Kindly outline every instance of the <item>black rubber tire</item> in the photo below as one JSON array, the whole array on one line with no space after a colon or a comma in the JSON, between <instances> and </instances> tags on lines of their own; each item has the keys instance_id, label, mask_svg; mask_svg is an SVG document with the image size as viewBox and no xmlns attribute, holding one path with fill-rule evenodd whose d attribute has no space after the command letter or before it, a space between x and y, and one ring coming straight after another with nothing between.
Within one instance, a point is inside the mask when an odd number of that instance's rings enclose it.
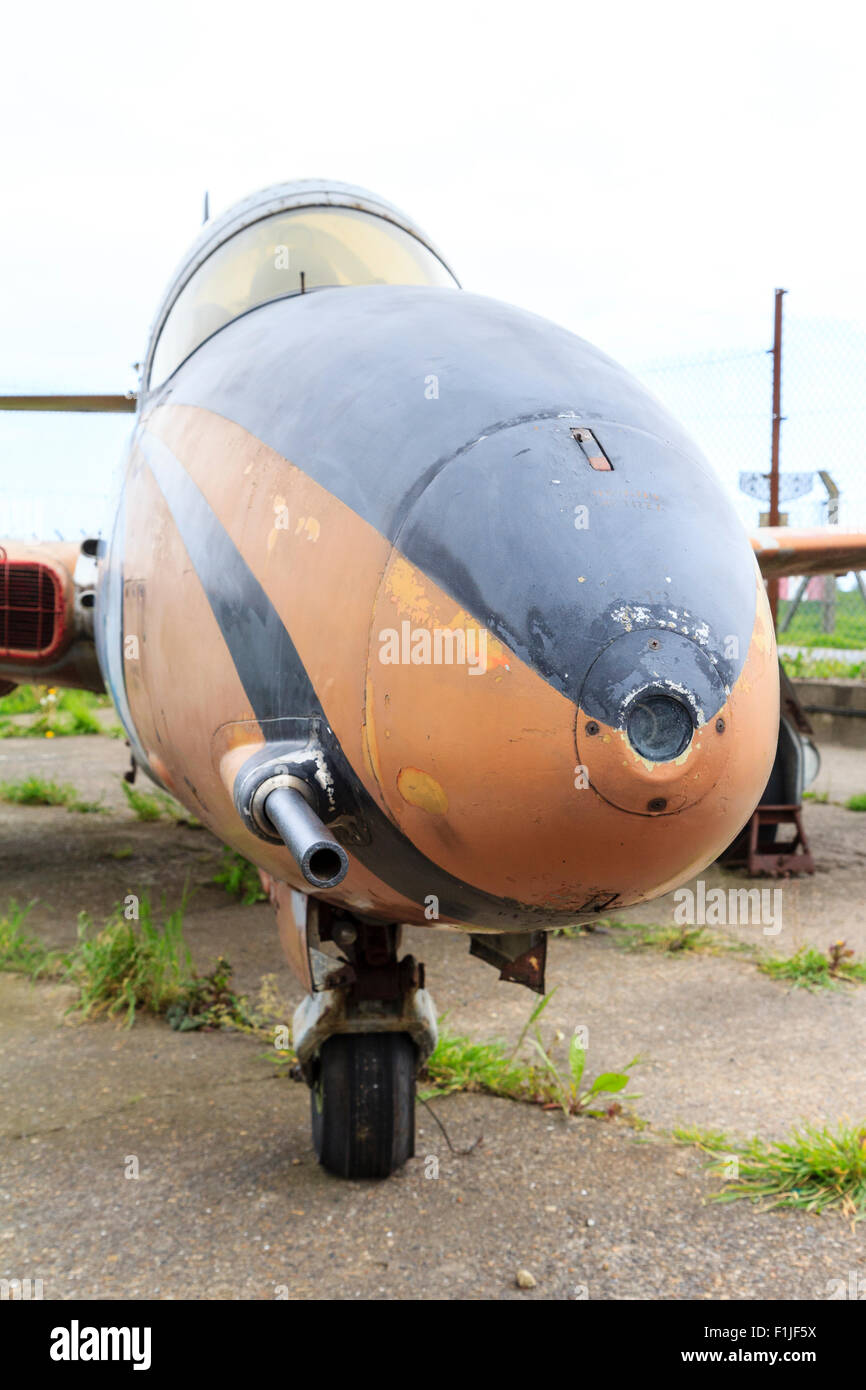
<instances>
[{"instance_id":1,"label":"black rubber tire","mask_svg":"<svg viewBox=\"0 0 866 1390\"><path fill-rule=\"evenodd\" d=\"M385 1178L414 1154L416 1050L410 1036L404 1033L378 1033L374 1034L337 1034L326 1040L319 1053L315 1083L311 1092L313 1143L318 1160L330 1173L347 1178Z\"/></svg>"}]
</instances>

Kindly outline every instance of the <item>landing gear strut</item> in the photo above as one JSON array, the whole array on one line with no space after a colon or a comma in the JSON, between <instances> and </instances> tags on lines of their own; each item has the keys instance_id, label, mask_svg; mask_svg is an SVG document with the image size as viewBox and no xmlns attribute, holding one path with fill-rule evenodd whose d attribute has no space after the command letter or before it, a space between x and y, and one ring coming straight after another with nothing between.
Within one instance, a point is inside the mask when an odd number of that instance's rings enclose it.
<instances>
[{"instance_id":1,"label":"landing gear strut","mask_svg":"<svg viewBox=\"0 0 866 1390\"><path fill-rule=\"evenodd\" d=\"M432 1002L424 987L424 968L410 956L398 960L400 928L393 924L372 923L314 900L305 925L312 989L294 1015L293 1040L304 1077L310 1087L313 1140L318 1161L330 1172L348 1178L380 1178L388 1176L414 1154L415 1080L417 1069L436 1045L436 1023ZM330 941L343 953L338 957L319 948Z\"/></svg>"}]
</instances>

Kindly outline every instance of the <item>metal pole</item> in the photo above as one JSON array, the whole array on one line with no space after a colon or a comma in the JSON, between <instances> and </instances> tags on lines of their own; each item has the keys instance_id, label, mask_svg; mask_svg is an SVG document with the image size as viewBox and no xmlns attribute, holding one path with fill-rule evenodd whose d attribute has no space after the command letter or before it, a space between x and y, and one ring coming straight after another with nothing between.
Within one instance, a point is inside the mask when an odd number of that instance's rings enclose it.
<instances>
[{"instance_id":1,"label":"metal pole","mask_svg":"<svg viewBox=\"0 0 866 1390\"><path fill-rule=\"evenodd\" d=\"M777 288L775 294L773 357L773 402L769 510L769 523L771 527L779 525L779 468L781 409L782 335L782 300L786 290ZM768 595L774 626L777 619L779 584L778 578L771 578L768 582Z\"/></svg>"},{"instance_id":2,"label":"metal pole","mask_svg":"<svg viewBox=\"0 0 866 1390\"><path fill-rule=\"evenodd\" d=\"M823 632L834 633L836 625L837 577L833 574L823 576ZM832 525L839 525L839 503L840 491L828 471L819 469L819 475L827 491L827 522Z\"/></svg>"}]
</instances>

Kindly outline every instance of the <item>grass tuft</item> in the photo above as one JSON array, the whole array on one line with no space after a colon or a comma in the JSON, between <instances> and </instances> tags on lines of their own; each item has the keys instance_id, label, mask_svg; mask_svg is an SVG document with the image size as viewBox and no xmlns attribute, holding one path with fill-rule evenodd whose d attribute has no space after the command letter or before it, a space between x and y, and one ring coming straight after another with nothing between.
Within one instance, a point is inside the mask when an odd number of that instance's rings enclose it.
<instances>
[{"instance_id":1,"label":"grass tuft","mask_svg":"<svg viewBox=\"0 0 866 1390\"><path fill-rule=\"evenodd\" d=\"M78 988L78 999L72 1010L84 1017L124 1015L125 1026L131 1027L140 1011L166 1018L172 1028L180 1031L227 1028L260 1033L265 1020L231 986L232 965L220 956L209 973L201 975L194 971L183 928L187 897L157 924L147 895L139 898L137 919L127 920L121 909L97 932L87 916L81 913L77 946L62 960L63 978Z\"/></svg>"},{"instance_id":2,"label":"grass tuft","mask_svg":"<svg viewBox=\"0 0 866 1390\"><path fill-rule=\"evenodd\" d=\"M0 921L0 969L30 976L50 975L76 987L77 998L68 1011L86 1018L121 1015L128 1028L140 1012L165 1017L172 1028L182 1031L230 1028L273 1038L272 1015L285 1016L287 1006L270 983L264 980L259 1001L255 1007L231 988L232 965L220 956L208 974L195 973L182 928L187 898L160 923L155 920L149 899L143 894L136 902L137 917L129 920L120 906L98 931L85 913L79 914L77 943L69 952L50 950L24 928L31 904L23 908L13 901ZM295 1060L290 1048L279 1053L280 1060Z\"/></svg>"},{"instance_id":3,"label":"grass tuft","mask_svg":"<svg viewBox=\"0 0 866 1390\"><path fill-rule=\"evenodd\" d=\"M186 825L192 828L201 828L201 822L187 812L168 794L158 791L151 793L140 790L129 784L125 779L121 779L120 785L130 808L139 820L146 822L154 822L165 818L173 820L177 824Z\"/></svg>"},{"instance_id":4,"label":"grass tuft","mask_svg":"<svg viewBox=\"0 0 866 1390\"><path fill-rule=\"evenodd\" d=\"M856 960L854 951L846 946L844 940L838 940L830 944L826 955L812 947L802 947L789 957L765 957L758 960L758 968L773 978L788 981L795 988L806 988L812 990L822 988L832 989L843 983L853 984L866 982L866 963Z\"/></svg>"},{"instance_id":5,"label":"grass tuft","mask_svg":"<svg viewBox=\"0 0 866 1390\"><path fill-rule=\"evenodd\" d=\"M75 790L70 784L61 784L32 775L17 782L3 781L0 785L0 799L10 803L33 805L64 806L77 796Z\"/></svg>"},{"instance_id":6,"label":"grass tuft","mask_svg":"<svg viewBox=\"0 0 866 1390\"><path fill-rule=\"evenodd\" d=\"M728 1202L745 1198L765 1204L766 1208L791 1207L818 1213L830 1208L837 1208L856 1222L866 1216L866 1122L855 1125L840 1124L833 1129L808 1125L793 1129L788 1140L770 1143L756 1137L738 1151L734 1148L730 1157L737 1159L732 1176L730 1159L717 1161L710 1170L729 1177L724 1190L712 1196L715 1201Z\"/></svg>"},{"instance_id":7,"label":"grass tuft","mask_svg":"<svg viewBox=\"0 0 866 1390\"><path fill-rule=\"evenodd\" d=\"M58 967L59 953L51 951L33 935L26 931L24 924L33 902L21 908L13 899L6 914L0 916L0 970L24 974L35 980L40 974L55 974Z\"/></svg>"},{"instance_id":8,"label":"grass tuft","mask_svg":"<svg viewBox=\"0 0 866 1390\"><path fill-rule=\"evenodd\" d=\"M75 788L69 784L61 784L32 775L15 782L0 782L0 800L17 804L57 806L65 806L68 810L84 813L96 813L104 810L101 801L89 802L80 798Z\"/></svg>"},{"instance_id":9,"label":"grass tuft","mask_svg":"<svg viewBox=\"0 0 866 1390\"><path fill-rule=\"evenodd\" d=\"M699 1127L674 1126L670 1133L678 1143L696 1147L708 1152L715 1152L723 1149L727 1151L730 1147L730 1142L727 1136L723 1131L715 1130L704 1130Z\"/></svg>"},{"instance_id":10,"label":"grass tuft","mask_svg":"<svg viewBox=\"0 0 866 1390\"><path fill-rule=\"evenodd\" d=\"M721 954L727 952L750 954L751 948L749 944L733 939L719 937L703 926L684 925L646 924L615 919L601 919L591 924L583 924L579 927L561 929L554 934L573 937L583 936L587 930L591 933L622 933L622 947L628 951L651 949L673 954L684 952L700 952L710 954Z\"/></svg>"},{"instance_id":11,"label":"grass tuft","mask_svg":"<svg viewBox=\"0 0 866 1390\"><path fill-rule=\"evenodd\" d=\"M185 900L158 925L154 920L149 899L143 895L138 904L138 921L127 920L120 909L98 932L86 914L79 914L77 945L64 959L64 979L76 986L79 997L72 1009L86 1018L105 1012L110 1017L124 1010L127 1027L132 1025L138 1010L164 1015L170 1007L181 1000L193 974L189 950L182 935Z\"/></svg>"},{"instance_id":12,"label":"grass tuft","mask_svg":"<svg viewBox=\"0 0 866 1390\"><path fill-rule=\"evenodd\" d=\"M538 1105L546 1109L561 1109L564 1115L588 1114L598 1118L612 1118L622 1113L621 1100L603 1100L624 1092L630 1080L629 1071L641 1060L636 1057L618 1072L602 1072L587 1088L582 1085L586 1053L576 1033L570 1041L565 1065L555 1060L556 1045L563 1041L563 1034L556 1031L546 1046L537 1022L555 992L551 991L533 1008L514 1048L508 1053L504 1044L497 1040L479 1042L462 1035L452 1035L441 1029L438 1043L424 1070L424 1079L432 1082L433 1089L419 1092L422 1100L459 1091L477 1091ZM531 1062L518 1060L517 1055L529 1035L534 1054ZM637 1098L623 1095L623 1101Z\"/></svg>"},{"instance_id":13,"label":"grass tuft","mask_svg":"<svg viewBox=\"0 0 866 1390\"><path fill-rule=\"evenodd\" d=\"M720 945L703 926L652 925L628 927L635 934L626 946L628 950L653 949L671 953L704 951L717 952Z\"/></svg>"},{"instance_id":14,"label":"grass tuft","mask_svg":"<svg viewBox=\"0 0 866 1390\"><path fill-rule=\"evenodd\" d=\"M250 905L257 902L267 900L267 895L262 886L258 870L251 862L234 850L224 846L222 853L221 866L212 879L213 883L223 886L226 892L240 898L244 905Z\"/></svg>"},{"instance_id":15,"label":"grass tuft","mask_svg":"<svg viewBox=\"0 0 866 1390\"><path fill-rule=\"evenodd\" d=\"M513 1061L507 1054L505 1046L501 1041L476 1041L464 1035L451 1034L441 1029L436 1049L426 1063L423 1078L431 1083L432 1089L422 1092L423 1098L460 1092L482 1092L522 1100L528 1084L529 1070L524 1064Z\"/></svg>"}]
</instances>

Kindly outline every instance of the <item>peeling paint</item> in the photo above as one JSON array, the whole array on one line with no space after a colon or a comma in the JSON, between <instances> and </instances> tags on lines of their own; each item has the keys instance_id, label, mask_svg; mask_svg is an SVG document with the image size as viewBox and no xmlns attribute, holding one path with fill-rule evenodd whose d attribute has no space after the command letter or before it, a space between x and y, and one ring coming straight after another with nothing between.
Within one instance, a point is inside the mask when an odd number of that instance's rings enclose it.
<instances>
[{"instance_id":1,"label":"peeling paint","mask_svg":"<svg viewBox=\"0 0 866 1390\"><path fill-rule=\"evenodd\" d=\"M378 787L382 787L382 779L375 725L373 689L369 670L366 677L365 693L364 748L370 768L371 773Z\"/></svg>"},{"instance_id":2,"label":"peeling paint","mask_svg":"<svg viewBox=\"0 0 866 1390\"><path fill-rule=\"evenodd\" d=\"M308 540L315 542L319 539L321 529L319 521L313 517L300 517L295 528L295 535L305 534Z\"/></svg>"},{"instance_id":3,"label":"peeling paint","mask_svg":"<svg viewBox=\"0 0 866 1390\"><path fill-rule=\"evenodd\" d=\"M385 575L385 591L390 599L396 606L400 614L409 616L414 623L425 623L431 615L431 604L423 585L419 571L411 563L395 551Z\"/></svg>"}]
</instances>

